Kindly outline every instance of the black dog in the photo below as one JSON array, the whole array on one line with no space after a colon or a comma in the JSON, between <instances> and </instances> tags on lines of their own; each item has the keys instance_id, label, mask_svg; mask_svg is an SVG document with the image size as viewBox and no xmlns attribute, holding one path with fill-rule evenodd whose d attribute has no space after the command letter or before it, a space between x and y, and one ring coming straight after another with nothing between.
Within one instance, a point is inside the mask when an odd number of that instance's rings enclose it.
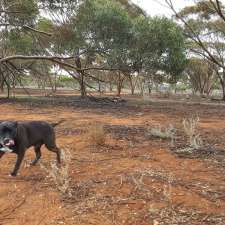
<instances>
[{"instance_id":1,"label":"black dog","mask_svg":"<svg viewBox=\"0 0 225 225\"><path fill-rule=\"evenodd\" d=\"M7 149L11 152L17 154L17 160L14 168L11 174L12 176L16 176L21 164L25 154L25 150L32 146L33 146L36 154L36 158L32 162L31 164L34 165L38 162L41 157L41 146L44 144L47 148L49 150L57 154L57 161L60 165L60 149L56 146L55 139L55 133L53 128L59 124L64 121L59 121L58 123L52 124L42 121L21 122L9 121L5 121L0 123L0 159L6 151L3 149Z\"/></svg>"}]
</instances>

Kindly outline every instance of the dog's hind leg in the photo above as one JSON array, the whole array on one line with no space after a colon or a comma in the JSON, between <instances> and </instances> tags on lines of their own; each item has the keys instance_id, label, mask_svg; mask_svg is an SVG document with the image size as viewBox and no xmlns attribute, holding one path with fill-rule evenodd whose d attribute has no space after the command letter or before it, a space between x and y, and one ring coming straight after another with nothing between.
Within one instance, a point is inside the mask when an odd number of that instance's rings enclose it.
<instances>
[{"instance_id":1,"label":"dog's hind leg","mask_svg":"<svg viewBox=\"0 0 225 225\"><path fill-rule=\"evenodd\" d=\"M18 155L17 153L17 160L14 168L12 172L11 171L11 176L16 176L19 169L21 165L21 163L23 159L25 154L25 150L21 151Z\"/></svg>"},{"instance_id":2,"label":"dog's hind leg","mask_svg":"<svg viewBox=\"0 0 225 225\"><path fill-rule=\"evenodd\" d=\"M57 147L55 139L55 134L53 130L53 133L51 135L50 134L48 138L46 138L45 143L44 141L46 147L48 150L53 152L56 153L57 157L57 163L60 164L61 162L61 150Z\"/></svg>"},{"instance_id":3,"label":"dog's hind leg","mask_svg":"<svg viewBox=\"0 0 225 225\"><path fill-rule=\"evenodd\" d=\"M60 164L61 162L61 150L55 145L53 145L45 144L47 149L50 151L54 152L55 154L56 152L57 158L57 163Z\"/></svg>"},{"instance_id":4,"label":"dog's hind leg","mask_svg":"<svg viewBox=\"0 0 225 225\"><path fill-rule=\"evenodd\" d=\"M36 156L36 157L31 163L32 166L36 165L39 160L40 160L41 156L41 145L36 145L34 148Z\"/></svg>"}]
</instances>

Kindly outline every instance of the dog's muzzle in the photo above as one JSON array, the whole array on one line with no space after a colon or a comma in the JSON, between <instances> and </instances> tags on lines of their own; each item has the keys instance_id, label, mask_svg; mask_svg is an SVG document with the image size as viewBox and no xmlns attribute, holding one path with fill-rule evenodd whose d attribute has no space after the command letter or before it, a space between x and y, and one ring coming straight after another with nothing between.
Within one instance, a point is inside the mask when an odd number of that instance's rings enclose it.
<instances>
[{"instance_id":1,"label":"dog's muzzle","mask_svg":"<svg viewBox=\"0 0 225 225\"><path fill-rule=\"evenodd\" d=\"M3 145L1 142L0 145L0 151L8 153L6 152L10 152L9 153L13 152L13 150L9 148L12 147L15 145L15 141L11 139L6 139L3 141Z\"/></svg>"},{"instance_id":2,"label":"dog's muzzle","mask_svg":"<svg viewBox=\"0 0 225 225\"><path fill-rule=\"evenodd\" d=\"M3 141L3 145L7 147L11 147L15 145L15 141L12 139L6 139Z\"/></svg>"}]
</instances>

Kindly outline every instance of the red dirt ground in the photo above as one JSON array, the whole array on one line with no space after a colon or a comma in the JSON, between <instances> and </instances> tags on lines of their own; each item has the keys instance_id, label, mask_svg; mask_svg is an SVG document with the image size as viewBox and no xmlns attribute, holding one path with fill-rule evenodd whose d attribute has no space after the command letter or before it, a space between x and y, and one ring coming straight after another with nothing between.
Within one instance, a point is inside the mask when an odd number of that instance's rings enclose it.
<instances>
[{"instance_id":1,"label":"red dirt ground","mask_svg":"<svg viewBox=\"0 0 225 225\"><path fill-rule=\"evenodd\" d=\"M58 145L63 149L69 150L72 155L70 169L72 196L62 196L54 183L40 166L29 167L28 163L34 156L33 150L28 150L19 175L15 178L7 176L14 165L15 156L11 154L6 155L1 159L0 168L0 225L28 225L72 224L85 225L89 224L104 225L165 225L186 224L190 225L201 224L216 225L225 224L225 179L224 175L225 163L224 143L225 137L225 107L221 105L211 105L159 102L152 102L144 103L136 101L129 101L121 105L90 103L63 104L56 102L46 103L19 101L1 101L1 120L36 120L57 121L62 118L66 120L56 128ZM199 131L204 141L204 147L196 152L188 154L178 154L176 149L185 145L185 138L182 129L182 119L193 115L198 115L200 119ZM159 125L167 127L171 123L177 130L177 139L172 147L170 140L162 139L149 135L149 128ZM89 141L87 133L92 124L103 124L107 142L101 146L97 146ZM55 160L55 155L43 148L43 162L49 163Z\"/></svg>"}]
</instances>

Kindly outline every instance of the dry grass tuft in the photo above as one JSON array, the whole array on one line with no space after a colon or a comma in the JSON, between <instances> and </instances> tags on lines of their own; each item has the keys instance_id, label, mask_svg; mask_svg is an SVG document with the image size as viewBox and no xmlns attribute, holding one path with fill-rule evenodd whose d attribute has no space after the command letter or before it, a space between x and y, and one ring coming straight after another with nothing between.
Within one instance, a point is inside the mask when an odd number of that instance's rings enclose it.
<instances>
[{"instance_id":1,"label":"dry grass tuft","mask_svg":"<svg viewBox=\"0 0 225 225\"><path fill-rule=\"evenodd\" d=\"M188 139L188 143L191 148L198 149L201 147L202 147L203 143L202 138L201 139L200 135L197 130L198 125L199 121L199 117L190 117L192 118L187 118L183 120L183 126L185 134L186 135Z\"/></svg>"},{"instance_id":2,"label":"dry grass tuft","mask_svg":"<svg viewBox=\"0 0 225 225\"><path fill-rule=\"evenodd\" d=\"M87 138L92 144L99 145L104 145L106 141L106 135L103 125L96 124L92 124L94 125L89 126L87 134Z\"/></svg>"},{"instance_id":3,"label":"dry grass tuft","mask_svg":"<svg viewBox=\"0 0 225 225\"><path fill-rule=\"evenodd\" d=\"M159 125L158 127L154 127L150 129L149 130L149 135L155 137L165 139L171 139L172 145L174 142L176 134L176 130L173 125L170 124L169 127L166 127L164 128Z\"/></svg>"},{"instance_id":4,"label":"dry grass tuft","mask_svg":"<svg viewBox=\"0 0 225 225\"><path fill-rule=\"evenodd\" d=\"M56 187L64 197L65 195L69 196L71 195L71 191L70 186L71 181L69 172L70 170L71 155L69 151L70 150L61 150L61 160L62 162L60 166L57 166L57 163L55 162L48 165L45 163L41 162L40 164L41 168L45 170L47 173L48 174L47 177L51 179L54 183Z\"/></svg>"}]
</instances>

